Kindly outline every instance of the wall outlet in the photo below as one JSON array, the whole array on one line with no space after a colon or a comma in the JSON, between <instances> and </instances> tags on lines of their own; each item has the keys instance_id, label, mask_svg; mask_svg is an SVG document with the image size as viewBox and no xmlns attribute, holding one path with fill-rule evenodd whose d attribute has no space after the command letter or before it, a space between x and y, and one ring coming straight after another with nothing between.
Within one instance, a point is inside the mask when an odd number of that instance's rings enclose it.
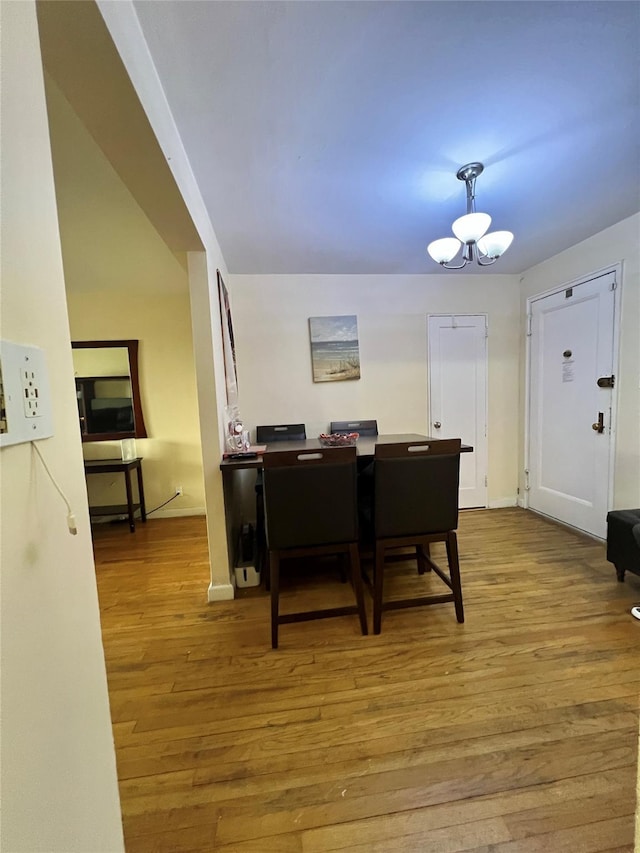
<instances>
[{"instance_id":1,"label":"wall outlet","mask_svg":"<svg viewBox=\"0 0 640 853\"><path fill-rule=\"evenodd\" d=\"M183 489L182 485L176 485L175 487L175 491L177 495L182 496L183 494Z\"/></svg>"},{"instance_id":2,"label":"wall outlet","mask_svg":"<svg viewBox=\"0 0 640 853\"><path fill-rule=\"evenodd\" d=\"M26 418L40 417L40 407L39 403L40 391L40 380L37 371L32 364L21 369L21 376L23 392L23 396L22 400L24 408L24 413Z\"/></svg>"},{"instance_id":3,"label":"wall outlet","mask_svg":"<svg viewBox=\"0 0 640 853\"><path fill-rule=\"evenodd\" d=\"M18 344L3 340L0 343L0 388L2 399L0 422L0 447L46 438L53 435L51 400L44 353L40 348Z\"/></svg>"}]
</instances>

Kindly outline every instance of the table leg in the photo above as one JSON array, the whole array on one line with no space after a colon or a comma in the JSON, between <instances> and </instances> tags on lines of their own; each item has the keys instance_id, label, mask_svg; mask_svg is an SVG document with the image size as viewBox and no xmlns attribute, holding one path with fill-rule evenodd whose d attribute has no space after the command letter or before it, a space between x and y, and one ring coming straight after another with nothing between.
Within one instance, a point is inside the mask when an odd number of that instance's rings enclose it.
<instances>
[{"instance_id":1,"label":"table leg","mask_svg":"<svg viewBox=\"0 0 640 853\"><path fill-rule=\"evenodd\" d=\"M124 472L125 479L127 500L129 524L131 532L135 532L135 522L132 487L130 474L130 470L126 469Z\"/></svg>"},{"instance_id":2,"label":"table leg","mask_svg":"<svg viewBox=\"0 0 640 853\"><path fill-rule=\"evenodd\" d=\"M141 463L137 467L137 473L138 491L141 515L141 520L146 523L146 509L144 493L142 472Z\"/></svg>"}]
</instances>

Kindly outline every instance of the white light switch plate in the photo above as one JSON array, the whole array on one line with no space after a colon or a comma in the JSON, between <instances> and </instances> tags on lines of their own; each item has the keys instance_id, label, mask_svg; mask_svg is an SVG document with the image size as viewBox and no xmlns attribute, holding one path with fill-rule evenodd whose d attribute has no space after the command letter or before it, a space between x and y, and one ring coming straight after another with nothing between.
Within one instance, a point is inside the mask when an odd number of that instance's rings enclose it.
<instances>
[{"instance_id":1,"label":"white light switch plate","mask_svg":"<svg viewBox=\"0 0 640 853\"><path fill-rule=\"evenodd\" d=\"M0 447L46 438L53 435L53 428L50 391L44 353L41 348L18 344L3 340L0 343L0 388L2 400L2 411L0 415Z\"/></svg>"}]
</instances>

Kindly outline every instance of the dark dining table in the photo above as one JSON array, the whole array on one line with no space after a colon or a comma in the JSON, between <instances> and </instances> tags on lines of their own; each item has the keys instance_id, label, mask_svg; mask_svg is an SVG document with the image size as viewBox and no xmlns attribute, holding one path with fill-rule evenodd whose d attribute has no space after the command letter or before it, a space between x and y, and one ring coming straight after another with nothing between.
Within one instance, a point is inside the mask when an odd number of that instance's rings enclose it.
<instances>
[{"instance_id":1,"label":"dark dining table","mask_svg":"<svg viewBox=\"0 0 640 853\"><path fill-rule=\"evenodd\" d=\"M223 473L243 469L258 469L262 467L262 457L265 453L281 451L295 451L306 452L315 451L323 448L318 438L310 438L303 440L297 440L273 442L267 445L264 451L259 452L257 456L248 456L237 458L224 458L221 462L220 468ZM422 441L436 441L441 439L418 434L408 433L406 434L383 434L376 436L361 436L356 443L356 455L361 460L374 458L376 444L392 444ZM460 447L463 453L473 452L473 446L464 444Z\"/></svg>"},{"instance_id":2,"label":"dark dining table","mask_svg":"<svg viewBox=\"0 0 640 853\"><path fill-rule=\"evenodd\" d=\"M254 455L242 456L238 458L223 458L220 464L222 475L226 520L228 531L233 531L230 535L238 542L238 536L245 519L243 505L246 511L247 488L252 488L244 477L242 472L253 470L257 473L262 470L264 454L287 451L313 452L324 449L318 438L310 438L303 440L290 440L273 442L259 446L265 448ZM380 444L392 444L441 440L437 438L414 433L384 434L376 436L361 436L356 443L357 468L359 472L364 472L374 458L376 446ZM263 565L264 557L263 526L260 510L257 510L258 565ZM462 444L461 453L471 453L474 448L470 445Z\"/></svg>"}]
</instances>

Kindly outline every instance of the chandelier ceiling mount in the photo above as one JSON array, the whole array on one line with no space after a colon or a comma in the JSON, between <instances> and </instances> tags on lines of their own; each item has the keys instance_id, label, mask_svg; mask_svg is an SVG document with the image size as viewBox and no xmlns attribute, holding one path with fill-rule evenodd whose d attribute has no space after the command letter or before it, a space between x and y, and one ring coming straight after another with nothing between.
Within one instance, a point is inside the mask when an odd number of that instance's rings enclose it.
<instances>
[{"instance_id":1,"label":"chandelier ceiling mount","mask_svg":"<svg viewBox=\"0 0 640 853\"><path fill-rule=\"evenodd\" d=\"M475 180L484 170L484 165L480 162L473 162L461 167L456 174L458 180L467 182Z\"/></svg>"}]
</instances>

